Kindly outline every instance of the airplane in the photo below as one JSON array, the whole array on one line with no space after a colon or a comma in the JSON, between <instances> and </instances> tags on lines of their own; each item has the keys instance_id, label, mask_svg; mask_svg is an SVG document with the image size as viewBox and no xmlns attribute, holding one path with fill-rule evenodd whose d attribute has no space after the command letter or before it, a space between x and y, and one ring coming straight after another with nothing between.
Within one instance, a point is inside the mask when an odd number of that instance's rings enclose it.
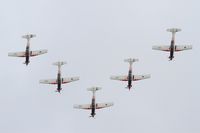
<instances>
[{"instance_id":1,"label":"airplane","mask_svg":"<svg viewBox=\"0 0 200 133\"><path fill-rule=\"evenodd\" d=\"M61 89L62 91L61 85L64 84L75 81L79 80L79 77L74 77L62 78L61 75L61 66L67 63L65 62L64 62L58 61L60 62L56 62L52 64L58 66L58 68L57 79L50 79L40 80L39 82L43 84L54 84L55 85L56 83L57 86L57 90L55 91L60 93Z\"/></svg>"},{"instance_id":2,"label":"airplane","mask_svg":"<svg viewBox=\"0 0 200 133\"><path fill-rule=\"evenodd\" d=\"M126 59L124 61L129 63L130 66L129 67L128 75L122 76L111 76L110 79L115 80L124 81L128 81L128 84L126 88L128 88L130 90L132 86L132 81L142 80L145 79L150 78L150 74L146 75L133 75L132 72L132 66L133 62L139 61L138 59L130 58Z\"/></svg>"},{"instance_id":3,"label":"airplane","mask_svg":"<svg viewBox=\"0 0 200 133\"><path fill-rule=\"evenodd\" d=\"M95 111L97 110L95 109L100 109L112 106L115 104L111 102L107 103L96 103L95 94L95 92L101 89L100 87L92 87L87 89L88 91L92 91L93 95L92 97L92 101L91 104L76 105L74 105L74 108L78 109L82 109L91 110L91 116L89 117L93 117L93 119L96 114Z\"/></svg>"},{"instance_id":4,"label":"airplane","mask_svg":"<svg viewBox=\"0 0 200 133\"><path fill-rule=\"evenodd\" d=\"M192 45L175 45L175 33L181 31L181 29L175 28L170 28L172 29L167 29L167 31L172 33L172 36L171 45L155 46L152 47L153 50L159 50L163 51L170 52L169 61L171 61L174 57L174 52L180 52L178 51L188 50L192 49Z\"/></svg>"},{"instance_id":5,"label":"airplane","mask_svg":"<svg viewBox=\"0 0 200 133\"><path fill-rule=\"evenodd\" d=\"M26 64L26 67L30 62L29 58L33 56L36 56L47 53L47 50L46 49L42 50L30 51L30 39L34 37L36 37L36 35L32 34L26 34L28 35L23 35L22 38L27 39L27 43L26 50L23 52L12 52L8 53L8 56L17 57L25 57L25 61L24 64Z\"/></svg>"}]
</instances>

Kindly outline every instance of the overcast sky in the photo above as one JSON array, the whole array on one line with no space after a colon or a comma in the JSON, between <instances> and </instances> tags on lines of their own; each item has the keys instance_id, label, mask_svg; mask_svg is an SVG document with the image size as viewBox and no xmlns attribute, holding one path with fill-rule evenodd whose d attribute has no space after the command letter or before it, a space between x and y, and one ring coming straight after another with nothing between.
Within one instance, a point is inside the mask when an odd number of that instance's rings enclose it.
<instances>
[{"instance_id":1,"label":"overcast sky","mask_svg":"<svg viewBox=\"0 0 200 133\"><path fill-rule=\"evenodd\" d=\"M200 64L199 60L200 54L199 38L200 32L200 14L199 1L195 0L94 0L0 0L0 48L1 72L0 77L1 81L0 104L0 133L98 133L191 133L200 133L200 103L199 73ZM173 27L182 28L182 31L176 34L176 44L184 45L189 44L193 45L193 49L175 54L174 60L170 62L168 60L169 53L151 50L152 45L170 45L171 35L165 29ZM73 104L86 104L91 102L91 92L87 92L85 89L92 86L99 86L103 89L97 92L97 102L114 102L114 106L109 108L98 110L95 119L89 118L90 111L73 109ZM128 73L128 64L122 60L129 57L138 58L140 61L133 64L133 74L151 74L151 78L142 81L134 82L132 90L128 91L125 87L128 83L109 80L110 75L124 75ZM57 72L57 68L51 64L56 61L65 61L68 63L62 67L62 77L80 76L80 80L72 83L63 85L63 90L61 94L55 93L56 86L39 84L40 79L56 78ZM31 39L31 50L48 49L48 53L40 56L31 58L29 66L22 64L25 59L21 58L8 57L8 52L22 51L25 50L26 42L21 36L28 33L34 33L38 37Z\"/></svg>"}]
</instances>

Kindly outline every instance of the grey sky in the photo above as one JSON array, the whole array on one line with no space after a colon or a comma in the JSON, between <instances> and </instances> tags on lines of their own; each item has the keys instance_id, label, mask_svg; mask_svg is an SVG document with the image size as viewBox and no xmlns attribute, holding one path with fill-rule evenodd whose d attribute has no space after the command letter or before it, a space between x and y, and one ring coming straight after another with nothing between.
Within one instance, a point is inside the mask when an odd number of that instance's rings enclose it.
<instances>
[{"instance_id":1,"label":"grey sky","mask_svg":"<svg viewBox=\"0 0 200 133\"><path fill-rule=\"evenodd\" d=\"M200 50L199 41L200 29L198 28L200 23L199 6L200 3L196 0L153 0L149 1L141 0L75 0L71 1L63 0L1 0L0 3L0 47L1 73L0 77L1 81L0 106L0 132L5 133L80 133L91 132L102 133L173 133L200 133L200 107L199 103L200 99L199 80L199 71L200 65L198 57L200 57L199 50ZM168 62L168 53L151 50L152 45L166 45L170 43L171 35L165 30L172 27L182 28L182 31L176 34L176 44L189 44L193 45L193 50L176 53L174 61ZM115 106L97 112L96 119L88 118L90 111L78 110L73 109L73 104L90 103L92 94L85 89L92 86L99 86L103 88L97 94L97 102L114 102ZM128 64L123 62L124 58L128 57L139 58L139 62L133 64L134 73L139 74L151 74L151 79L135 82L131 91L125 89L126 83L109 80L110 75L120 75L127 74L128 70ZM59 60L67 61L67 65L62 67L62 74L64 77L71 76L80 76L80 80L63 86L63 90L61 95L54 92L56 86L38 84L40 79L49 78L55 78L58 69L50 64ZM8 52L22 51L25 50L26 41L21 38L22 34L33 33L38 36L31 40L31 50L44 49L48 49L48 53L37 57L31 58L31 63L27 68L23 63L25 58L12 58L7 56Z\"/></svg>"}]
</instances>

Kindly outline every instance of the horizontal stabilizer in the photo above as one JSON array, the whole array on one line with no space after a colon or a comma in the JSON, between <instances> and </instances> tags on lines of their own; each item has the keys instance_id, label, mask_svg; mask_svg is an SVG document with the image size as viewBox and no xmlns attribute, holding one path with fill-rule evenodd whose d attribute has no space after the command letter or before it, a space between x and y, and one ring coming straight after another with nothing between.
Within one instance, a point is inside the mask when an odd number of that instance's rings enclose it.
<instances>
[{"instance_id":1,"label":"horizontal stabilizer","mask_svg":"<svg viewBox=\"0 0 200 133\"><path fill-rule=\"evenodd\" d=\"M61 61L57 61L59 62L54 62L53 65L60 66L65 65L63 64L67 64L68 63Z\"/></svg>"},{"instance_id":2,"label":"horizontal stabilizer","mask_svg":"<svg viewBox=\"0 0 200 133\"><path fill-rule=\"evenodd\" d=\"M29 39L37 36L34 34L26 34L28 35L23 35L22 38Z\"/></svg>"},{"instance_id":3,"label":"horizontal stabilizer","mask_svg":"<svg viewBox=\"0 0 200 133\"><path fill-rule=\"evenodd\" d=\"M181 31L181 29L175 28L171 28L166 30L169 32L175 33Z\"/></svg>"},{"instance_id":4,"label":"horizontal stabilizer","mask_svg":"<svg viewBox=\"0 0 200 133\"><path fill-rule=\"evenodd\" d=\"M99 90L103 88L100 87L93 87L89 88L86 90L90 91L94 92Z\"/></svg>"},{"instance_id":5,"label":"horizontal stabilizer","mask_svg":"<svg viewBox=\"0 0 200 133\"><path fill-rule=\"evenodd\" d=\"M133 63L134 62L139 61L139 59L129 58L127 59L124 60L124 61L129 63Z\"/></svg>"}]
</instances>

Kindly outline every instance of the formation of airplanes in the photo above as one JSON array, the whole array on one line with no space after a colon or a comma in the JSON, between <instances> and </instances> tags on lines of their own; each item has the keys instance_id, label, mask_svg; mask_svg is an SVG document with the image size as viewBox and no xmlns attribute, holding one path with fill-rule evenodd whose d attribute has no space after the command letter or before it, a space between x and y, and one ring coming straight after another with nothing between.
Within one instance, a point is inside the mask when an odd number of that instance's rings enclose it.
<instances>
[{"instance_id":1,"label":"formation of airplanes","mask_svg":"<svg viewBox=\"0 0 200 133\"><path fill-rule=\"evenodd\" d=\"M175 42L175 33L181 31L181 29L175 28L170 28L172 29L167 29L167 31L172 33L172 35L171 44L169 45L157 46L157 45L152 47L153 50L158 50L170 52L169 60L171 61L174 57L174 52L175 52L192 49L192 45L176 45ZM129 63L129 66L128 75L116 76L111 76L110 79L113 80L125 81L128 82L127 87L130 90L132 87L132 82L135 81L146 79L151 77L150 74L136 75L132 73L132 64L137 61L140 61L137 59L133 58L129 58L124 60L124 61ZM57 92L61 93L62 88L62 84L64 84L72 82L79 80L79 77L73 77L63 78L61 75L61 66L62 66L67 63L63 61L59 61L52 64L59 67L58 68L57 78L53 79L44 79L39 81L40 83L45 84L50 84L57 85L56 93ZM17 57L25 57L25 62L23 63L27 65L26 66L30 63L30 57L36 56L47 53L49 51L45 49L32 51L30 49L30 39L37 36L33 34L28 34L21 37L28 40L27 41L26 50L21 52L14 52L8 53L8 56ZM91 104L75 105L74 104L74 108L78 109L82 109L91 110L91 117L93 117L97 114L95 112L97 108L98 109L106 108L114 105L115 104L111 102L105 103L96 103L96 99L95 95L96 91L100 90L102 88L98 87L92 87L87 89L87 90L92 92L93 93L92 100Z\"/></svg>"}]
</instances>

